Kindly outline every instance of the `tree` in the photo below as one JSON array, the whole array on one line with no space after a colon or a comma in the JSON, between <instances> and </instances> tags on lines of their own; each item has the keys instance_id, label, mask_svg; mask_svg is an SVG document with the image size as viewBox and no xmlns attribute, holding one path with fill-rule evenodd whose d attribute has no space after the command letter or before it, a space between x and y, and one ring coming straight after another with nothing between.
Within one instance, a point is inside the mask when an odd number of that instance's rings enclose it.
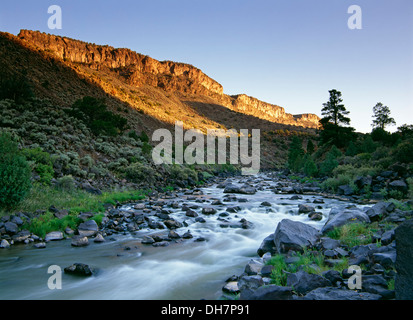
<instances>
[{"instance_id":1,"label":"tree","mask_svg":"<svg viewBox=\"0 0 413 320\"><path fill-rule=\"evenodd\" d=\"M17 103L20 103L34 96L31 86L25 74L6 75L3 70L0 70L0 100L5 99L9 99L13 100Z\"/></svg>"},{"instance_id":2,"label":"tree","mask_svg":"<svg viewBox=\"0 0 413 320\"><path fill-rule=\"evenodd\" d=\"M413 125L403 124L403 125L397 128L400 135L401 135L403 139L410 136L413 136Z\"/></svg>"},{"instance_id":3,"label":"tree","mask_svg":"<svg viewBox=\"0 0 413 320\"><path fill-rule=\"evenodd\" d=\"M315 149L314 143L313 143L311 139L310 139L307 144L307 154L309 154L310 155L314 153Z\"/></svg>"},{"instance_id":4,"label":"tree","mask_svg":"<svg viewBox=\"0 0 413 320\"><path fill-rule=\"evenodd\" d=\"M312 177L316 176L318 174L318 170L317 166L311 156L307 153L304 158L304 161L303 170L306 175Z\"/></svg>"},{"instance_id":5,"label":"tree","mask_svg":"<svg viewBox=\"0 0 413 320\"><path fill-rule=\"evenodd\" d=\"M92 131L94 134L99 135L117 136L126 129L127 124L127 120L119 115L107 110L107 107L102 100L87 96L82 99L78 100L73 104L72 109L67 110L68 114L83 121Z\"/></svg>"},{"instance_id":6,"label":"tree","mask_svg":"<svg viewBox=\"0 0 413 320\"><path fill-rule=\"evenodd\" d=\"M373 128L379 128L383 130L384 130L387 125L395 125L396 123L394 119L395 118L390 117L391 111L390 113L390 109L386 106L385 106L380 102L373 107L374 116L373 114L374 119L372 124Z\"/></svg>"},{"instance_id":7,"label":"tree","mask_svg":"<svg viewBox=\"0 0 413 320\"><path fill-rule=\"evenodd\" d=\"M289 169L295 172L299 171L301 168L303 157L305 152L302 146L302 141L296 136L294 136L291 141L289 150L288 155L288 165Z\"/></svg>"},{"instance_id":8,"label":"tree","mask_svg":"<svg viewBox=\"0 0 413 320\"><path fill-rule=\"evenodd\" d=\"M323 104L322 113L323 117L322 122L331 122L337 126L340 124L349 125L351 120L345 116L349 114L349 113L344 106L341 92L334 89L329 91L330 95L329 101Z\"/></svg>"},{"instance_id":9,"label":"tree","mask_svg":"<svg viewBox=\"0 0 413 320\"><path fill-rule=\"evenodd\" d=\"M329 101L323 104L322 112L323 118L319 121L322 128L320 135L321 145L330 143L340 148L347 146L349 142L355 139L356 137L354 133L355 129L351 127L345 127L340 125L350 125L350 118L346 117L349 113L346 109L341 98L342 93L334 89L329 91L330 95Z\"/></svg>"},{"instance_id":10,"label":"tree","mask_svg":"<svg viewBox=\"0 0 413 320\"><path fill-rule=\"evenodd\" d=\"M12 139L10 135L6 133L0 133L0 208L4 208L9 209L13 207L17 204L24 198L31 188L31 184L30 180L31 176L31 171L29 165L24 156L22 156L18 149L17 144Z\"/></svg>"}]
</instances>

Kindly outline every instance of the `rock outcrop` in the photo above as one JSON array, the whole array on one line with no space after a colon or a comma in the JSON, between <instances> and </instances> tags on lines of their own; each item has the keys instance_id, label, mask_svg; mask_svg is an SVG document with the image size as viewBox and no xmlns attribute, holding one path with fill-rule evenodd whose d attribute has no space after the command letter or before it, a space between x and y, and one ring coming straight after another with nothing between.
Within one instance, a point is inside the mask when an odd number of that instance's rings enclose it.
<instances>
[{"instance_id":1,"label":"rock outcrop","mask_svg":"<svg viewBox=\"0 0 413 320\"><path fill-rule=\"evenodd\" d=\"M200 70L188 64L172 62L173 61L158 61L148 56L137 53L129 49L122 48L117 49L107 45L103 46L84 42L65 37L61 37L35 31L25 30L21 30L18 36L19 38L30 45L34 46L39 50L50 52L56 57L64 61L75 63L88 65L91 69L98 70L105 68L117 73L121 77L129 84L136 86L148 85L155 86L171 91L179 91L187 93L211 95L216 94L223 95L223 87L217 82L206 75Z\"/></svg>"},{"instance_id":2,"label":"rock outcrop","mask_svg":"<svg viewBox=\"0 0 413 320\"><path fill-rule=\"evenodd\" d=\"M92 70L114 73L118 79L131 86L138 87L151 86L170 92L177 92L185 94L202 95L212 98L220 105L237 112L254 116L261 119L283 124L312 128L317 128L319 124L319 116L312 114L305 114L293 115L285 112L284 108L276 105L264 102L244 94L234 96L224 95L223 86L192 65L170 61L159 61L148 56L123 48L115 48L107 45L103 46L39 32L40 31L21 30L18 37L24 45L38 51L43 52L66 63L72 65L76 71L76 66L86 67Z\"/></svg>"}]
</instances>

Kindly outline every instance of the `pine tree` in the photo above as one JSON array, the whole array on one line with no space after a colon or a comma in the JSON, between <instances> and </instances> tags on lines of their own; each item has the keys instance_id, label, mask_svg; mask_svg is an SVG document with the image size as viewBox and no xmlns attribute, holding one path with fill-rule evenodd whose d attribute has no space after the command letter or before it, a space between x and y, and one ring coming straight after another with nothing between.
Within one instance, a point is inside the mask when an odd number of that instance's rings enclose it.
<instances>
[{"instance_id":1,"label":"pine tree","mask_svg":"<svg viewBox=\"0 0 413 320\"><path fill-rule=\"evenodd\" d=\"M329 101L323 104L322 113L324 117L319 121L322 128L320 135L320 144L332 144L340 148L347 146L349 142L355 139L354 128L348 126L350 123L350 118L346 117L349 113L344 106L341 92L334 89L329 91L330 95ZM340 126L345 125L347 126Z\"/></svg>"},{"instance_id":2,"label":"pine tree","mask_svg":"<svg viewBox=\"0 0 413 320\"><path fill-rule=\"evenodd\" d=\"M298 172L301 168L304 154L304 150L302 147L302 141L296 136L294 136L291 141L291 142L288 154L288 165L289 169L295 172Z\"/></svg>"},{"instance_id":3,"label":"pine tree","mask_svg":"<svg viewBox=\"0 0 413 320\"><path fill-rule=\"evenodd\" d=\"M349 113L344 106L341 92L334 89L329 91L330 95L329 101L323 104L322 113L324 122L331 122L338 127L339 124L350 125L350 118L346 117Z\"/></svg>"},{"instance_id":4,"label":"pine tree","mask_svg":"<svg viewBox=\"0 0 413 320\"><path fill-rule=\"evenodd\" d=\"M386 106L385 106L380 102L373 107L374 116L373 114L374 119L372 124L373 128L379 128L383 130L384 130L387 125L395 125L396 123L394 119L395 118L390 117L391 111L390 113L390 109Z\"/></svg>"}]
</instances>

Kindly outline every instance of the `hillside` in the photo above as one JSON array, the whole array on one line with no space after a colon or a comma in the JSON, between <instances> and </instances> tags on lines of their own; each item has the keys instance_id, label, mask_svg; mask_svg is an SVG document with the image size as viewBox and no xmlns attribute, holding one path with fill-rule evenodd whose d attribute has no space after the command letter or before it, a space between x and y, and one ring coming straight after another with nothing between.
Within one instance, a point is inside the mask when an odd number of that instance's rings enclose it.
<instances>
[{"instance_id":1,"label":"hillside","mask_svg":"<svg viewBox=\"0 0 413 320\"><path fill-rule=\"evenodd\" d=\"M281 167L285 164L290 135L295 134L305 137L314 137L319 117L310 114L294 115L286 113L284 108L244 95L230 96L224 94L222 86L198 69L188 64L165 61L161 62L127 49L117 49L26 30L16 36L6 33L0 33L0 72L4 78L17 75L27 78L37 100L27 104L26 110L22 110L9 103L2 103L1 126L19 137L21 148L40 148L56 159L65 158L66 167L55 163L55 178L71 175L101 187L116 184L124 184L125 170L136 162L145 163L150 160L148 156L142 158L142 141L133 141L134 133L145 132L149 137L155 129L162 128L172 129L176 120L183 121L185 129L196 128L204 132L208 129L261 129L261 168ZM119 137L101 137L94 135L81 121L75 120L65 112L77 101L86 96L102 99L110 111L126 119L128 129ZM74 159L67 161L67 154Z\"/></svg>"}]
</instances>

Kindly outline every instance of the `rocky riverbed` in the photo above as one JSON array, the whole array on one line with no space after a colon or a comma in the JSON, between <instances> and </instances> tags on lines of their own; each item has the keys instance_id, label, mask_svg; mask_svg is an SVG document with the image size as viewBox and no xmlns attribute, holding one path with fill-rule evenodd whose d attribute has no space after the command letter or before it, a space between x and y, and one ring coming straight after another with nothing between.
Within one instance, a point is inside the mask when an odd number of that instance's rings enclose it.
<instances>
[{"instance_id":1,"label":"rocky riverbed","mask_svg":"<svg viewBox=\"0 0 413 320\"><path fill-rule=\"evenodd\" d=\"M247 299L394 299L397 291L387 285L396 279L396 226L412 216L412 212L401 211L391 203L356 203L335 196L322 194L316 185L293 182L273 174L263 174L255 177L221 178L202 188L176 190L165 193L153 193L147 199L133 203L108 206L100 225L91 219L95 214L87 211L79 216L83 221L76 230L55 231L47 234L44 239L20 227L33 215L25 213L2 218L0 223L1 241L0 262L3 266L0 272L0 279L8 281L0 291L0 296L15 299L34 297L44 299L76 298L135 299L216 299L221 297ZM295 253L304 249L317 252L332 269L321 272L309 272L302 270L288 273L286 286L273 285L271 276L274 268L268 261L281 254L287 261L293 262L296 258ZM370 244L349 246L327 236L334 228L355 222L376 223L378 227ZM59 264L65 272L64 281L70 284L57 294L44 288L45 268L51 264ZM361 290L348 290L348 279L353 275L346 270L338 271L333 268L344 259L348 260L348 265L363 265L363 285ZM20 289L29 268L32 288ZM68 215L64 209L51 208L57 217ZM88 280L74 279L71 273L84 274ZM390 223L395 227L388 230L384 226ZM25 276L18 270L25 270Z\"/></svg>"}]
</instances>

